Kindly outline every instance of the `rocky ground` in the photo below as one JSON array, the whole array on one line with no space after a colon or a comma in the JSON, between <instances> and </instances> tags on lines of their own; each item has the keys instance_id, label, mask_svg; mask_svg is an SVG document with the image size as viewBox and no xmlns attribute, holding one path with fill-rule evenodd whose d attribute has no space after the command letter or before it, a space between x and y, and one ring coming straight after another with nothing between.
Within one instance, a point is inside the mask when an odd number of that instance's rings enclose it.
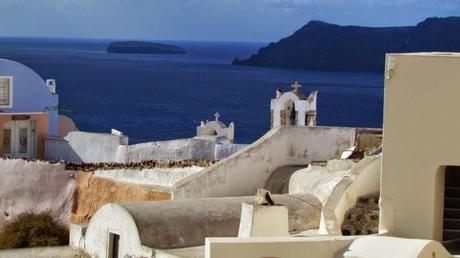
<instances>
[{"instance_id":1,"label":"rocky ground","mask_svg":"<svg viewBox=\"0 0 460 258\"><path fill-rule=\"evenodd\" d=\"M363 235L374 234L378 233L379 215L379 207L378 203L379 199L379 194L377 193L371 195L360 197L355 206L349 210L346 214L344 221L342 225L342 235Z\"/></svg>"}]
</instances>

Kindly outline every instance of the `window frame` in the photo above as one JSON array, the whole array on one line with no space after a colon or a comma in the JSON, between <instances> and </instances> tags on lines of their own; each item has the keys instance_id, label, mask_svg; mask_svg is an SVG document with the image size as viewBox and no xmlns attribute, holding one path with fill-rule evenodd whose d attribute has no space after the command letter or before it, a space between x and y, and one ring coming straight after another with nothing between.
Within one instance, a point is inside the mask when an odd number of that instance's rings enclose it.
<instances>
[{"instance_id":1,"label":"window frame","mask_svg":"<svg viewBox=\"0 0 460 258\"><path fill-rule=\"evenodd\" d=\"M0 103L0 108L12 108L13 106L13 84L14 84L13 80L13 76L0 76L0 80L3 79L9 79L10 84L9 85L9 104L7 105L1 105Z\"/></svg>"}]
</instances>

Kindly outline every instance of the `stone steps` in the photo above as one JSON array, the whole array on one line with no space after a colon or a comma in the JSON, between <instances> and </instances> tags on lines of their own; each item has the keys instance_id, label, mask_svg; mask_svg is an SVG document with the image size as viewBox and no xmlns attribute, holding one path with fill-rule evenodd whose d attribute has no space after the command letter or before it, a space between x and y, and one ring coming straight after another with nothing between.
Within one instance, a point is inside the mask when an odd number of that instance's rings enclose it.
<instances>
[{"instance_id":1,"label":"stone steps","mask_svg":"<svg viewBox=\"0 0 460 258\"><path fill-rule=\"evenodd\" d=\"M460 187L458 187L446 186L445 191L445 196L456 198L460 198Z\"/></svg>"},{"instance_id":2,"label":"stone steps","mask_svg":"<svg viewBox=\"0 0 460 258\"><path fill-rule=\"evenodd\" d=\"M460 209L460 198L452 197L445 197L444 206L446 208L451 208Z\"/></svg>"},{"instance_id":3,"label":"stone steps","mask_svg":"<svg viewBox=\"0 0 460 258\"><path fill-rule=\"evenodd\" d=\"M443 234L443 242L446 243L454 241L460 239L460 187L452 186L446 186L445 191L444 207Z\"/></svg>"},{"instance_id":4,"label":"stone steps","mask_svg":"<svg viewBox=\"0 0 460 258\"><path fill-rule=\"evenodd\" d=\"M445 208L444 211L444 218L447 219L453 219L460 218L460 208Z\"/></svg>"}]
</instances>

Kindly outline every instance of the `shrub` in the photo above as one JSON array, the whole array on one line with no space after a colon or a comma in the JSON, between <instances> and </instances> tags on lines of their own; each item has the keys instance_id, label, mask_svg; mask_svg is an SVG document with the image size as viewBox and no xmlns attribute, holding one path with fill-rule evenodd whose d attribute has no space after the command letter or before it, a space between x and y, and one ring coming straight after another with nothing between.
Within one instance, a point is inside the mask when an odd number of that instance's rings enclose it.
<instances>
[{"instance_id":1,"label":"shrub","mask_svg":"<svg viewBox=\"0 0 460 258\"><path fill-rule=\"evenodd\" d=\"M14 220L12 221L3 228L0 233L0 249L19 248L49 246L67 245L68 243L69 234L68 230L65 226L54 220L50 213L45 212L43 213L24 213L20 215Z\"/></svg>"}]
</instances>

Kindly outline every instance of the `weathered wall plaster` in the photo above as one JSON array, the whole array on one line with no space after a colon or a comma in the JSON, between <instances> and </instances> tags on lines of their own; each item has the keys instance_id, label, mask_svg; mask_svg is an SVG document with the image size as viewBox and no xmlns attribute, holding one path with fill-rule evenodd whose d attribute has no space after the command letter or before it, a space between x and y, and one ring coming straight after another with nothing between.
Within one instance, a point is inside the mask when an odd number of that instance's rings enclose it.
<instances>
[{"instance_id":1,"label":"weathered wall plaster","mask_svg":"<svg viewBox=\"0 0 460 258\"><path fill-rule=\"evenodd\" d=\"M85 235L85 248L88 253L102 257L106 256L108 232L116 232L120 235L121 257L138 255L149 252L144 247L163 249L181 248L183 247L203 245L207 236L237 236L240 222L241 206L243 202L252 202L253 196L245 197L214 198L185 200L179 200L164 202L147 202L112 204L107 204L98 211L90 222ZM275 202L287 206L289 213L289 231L300 231L319 226L320 203L313 196L306 194L297 196L279 195L274 195Z\"/></svg>"},{"instance_id":2,"label":"weathered wall plaster","mask_svg":"<svg viewBox=\"0 0 460 258\"><path fill-rule=\"evenodd\" d=\"M74 171L66 171L64 164L52 164L45 162L31 162L23 160L13 159L10 160L0 159L0 227L20 214L26 212L39 212L50 211L53 216L66 225L70 224L70 215L73 195L75 187Z\"/></svg>"},{"instance_id":3,"label":"weathered wall plaster","mask_svg":"<svg viewBox=\"0 0 460 258\"><path fill-rule=\"evenodd\" d=\"M89 220L99 208L108 203L132 202L137 201L148 201L169 200L172 196L165 188L123 183L95 176L91 173L84 173L82 172L77 174L77 181L72 208L72 222L75 223L88 222Z\"/></svg>"},{"instance_id":4,"label":"weathered wall plaster","mask_svg":"<svg viewBox=\"0 0 460 258\"><path fill-rule=\"evenodd\" d=\"M327 160L339 157L342 152L355 144L356 128L322 127L279 127L270 131L256 142L228 158L217 163L211 167L184 179L175 184L174 199L205 197L213 197L251 195L255 194L256 190L264 186L271 173L278 168L287 165L304 165L313 160Z\"/></svg>"},{"instance_id":5,"label":"weathered wall plaster","mask_svg":"<svg viewBox=\"0 0 460 258\"><path fill-rule=\"evenodd\" d=\"M48 138L45 142L46 158L49 160L63 160L73 162L98 163L99 162L115 162L124 163L139 162L153 160L213 160L222 159L242 149L248 145L240 144L232 144L228 139L220 137L194 137L196 138L152 142L128 145L128 137L119 135L83 132L70 132L64 139L60 138Z\"/></svg>"},{"instance_id":6,"label":"weathered wall plaster","mask_svg":"<svg viewBox=\"0 0 460 258\"><path fill-rule=\"evenodd\" d=\"M379 192L380 185L381 165L381 155L367 157L359 162L356 166L352 168L348 176L344 177L341 181L334 186L332 192L324 202L321 215L320 234L341 235L341 228L346 212L355 205L359 197Z\"/></svg>"},{"instance_id":7,"label":"weathered wall plaster","mask_svg":"<svg viewBox=\"0 0 460 258\"><path fill-rule=\"evenodd\" d=\"M201 167L193 166L192 167L176 168L157 168L136 170L134 169L126 169L104 170L96 170L94 173L95 176L103 178L111 179L117 182L123 183L127 183L143 185L147 186L147 185L159 187L171 187L178 181L182 179L200 171L205 169Z\"/></svg>"},{"instance_id":8,"label":"weathered wall plaster","mask_svg":"<svg viewBox=\"0 0 460 258\"><path fill-rule=\"evenodd\" d=\"M289 194L308 193L314 194L323 203L331 194L336 184L337 184L344 178L351 174L351 169L357 165L353 160L330 160L324 165L315 165L310 164L307 168L298 170L290 177L289 184Z\"/></svg>"}]
</instances>

